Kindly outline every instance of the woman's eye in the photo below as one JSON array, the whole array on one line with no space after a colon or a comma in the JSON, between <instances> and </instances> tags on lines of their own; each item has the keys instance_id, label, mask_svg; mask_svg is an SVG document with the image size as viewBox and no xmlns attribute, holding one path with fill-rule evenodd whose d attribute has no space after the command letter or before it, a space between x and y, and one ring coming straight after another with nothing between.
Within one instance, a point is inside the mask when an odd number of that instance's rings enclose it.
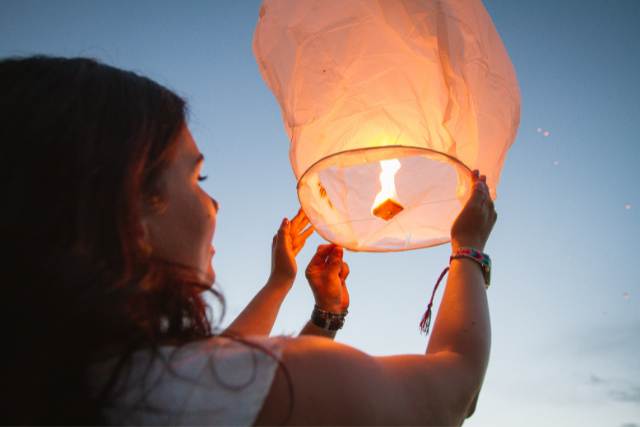
<instances>
[{"instance_id":1,"label":"woman's eye","mask_svg":"<svg viewBox=\"0 0 640 427\"><path fill-rule=\"evenodd\" d=\"M207 176L201 176L199 175L197 179L199 180L197 181L204 181L209 177Z\"/></svg>"}]
</instances>

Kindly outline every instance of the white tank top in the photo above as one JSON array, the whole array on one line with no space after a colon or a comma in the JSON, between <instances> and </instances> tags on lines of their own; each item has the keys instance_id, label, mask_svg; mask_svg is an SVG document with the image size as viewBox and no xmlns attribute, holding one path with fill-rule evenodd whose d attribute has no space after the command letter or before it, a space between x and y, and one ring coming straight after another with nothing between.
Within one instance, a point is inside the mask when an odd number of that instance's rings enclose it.
<instances>
[{"instance_id":1,"label":"white tank top","mask_svg":"<svg viewBox=\"0 0 640 427\"><path fill-rule=\"evenodd\" d=\"M160 347L160 353L153 359L149 351L140 351L134 354L129 369L125 368L119 376L116 388L119 392L113 405L103 409L108 424L117 425L218 425L251 426L255 421L272 383L278 365L277 361L261 350L227 338L215 337L209 339L190 343L179 347L167 346ZM272 337L248 336L243 339L259 345L269 350L281 361L283 340L291 337L281 336ZM91 373L96 390L105 382L117 360L112 359L92 366Z\"/></svg>"}]
</instances>

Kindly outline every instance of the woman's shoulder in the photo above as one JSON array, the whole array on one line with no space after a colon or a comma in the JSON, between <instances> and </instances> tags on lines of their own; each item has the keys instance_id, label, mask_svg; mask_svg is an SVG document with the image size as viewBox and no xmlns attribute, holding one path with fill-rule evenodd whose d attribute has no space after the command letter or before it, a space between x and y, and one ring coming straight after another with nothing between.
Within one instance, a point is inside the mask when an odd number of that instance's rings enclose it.
<instances>
[{"instance_id":1,"label":"woman's shoulder","mask_svg":"<svg viewBox=\"0 0 640 427\"><path fill-rule=\"evenodd\" d=\"M232 357L240 354L260 352L268 354L281 356L285 344L296 337L286 335L274 336L251 335L237 336L219 334L210 337L189 341L165 340L157 344L154 348L146 347L140 348L129 355L127 359L128 364L138 364L157 359L164 361L171 359L175 361L181 361L195 357L208 357L214 355L218 357ZM94 360L91 368L95 368L114 365L118 363L124 353L124 347L114 346L108 346Z\"/></svg>"},{"instance_id":2,"label":"woman's shoulder","mask_svg":"<svg viewBox=\"0 0 640 427\"><path fill-rule=\"evenodd\" d=\"M114 373L120 377L120 383L126 382L128 386L147 379L161 377L166 381L170 381L172 377L166 373L177 373L179 379L203 379L203 374L207 369L217 377L236 383L250 371L259 371L252 375L260 373L270 375L282 358L284 349L293 337L283 336L270 337L257 335L239 336L216 335L207 338L185 342L165 341L153 348L141 348L123 359L122 353L111 353L93 363L90 368L93 378L105 378Z\"/></svg>"},{"instance_id":3,"label":"woman's shoulder","mask_svg":"<svg viewBox=\"0 0 640 427\"><path fill-rule=\"evenodd\" d=\"M182 344L168 343L161 345L154 351L144 349L135 352L117 377L115 408L107 415L114 424L147 424L151 423L190 424L216 424L251 425L263 403L282 357L283 348L290 337L245 336L241 337L215 336ZM93 368L96 377L113 371L118 361L113 359ZM154 412L143 409L151 407L161 410Z\"/></svg>"},{"instance_id":4,"label":"woman's shoulder","mask_svg":"<svg viewBox=\"0 0 640 427\"><path fill-rule=\"evenodd\" d=\"M201 355L220 357L235 357L247 354L269 354L281 356L283 347L290 337L284 336L275 336L271 337L258 335L233 336L229 335L217 335L208 338L181 343L175 343L169 342L161 344L158 348L160 353L164 355L173 357L179 360L191 357L197 357Z\"/></svg>"}]
</instances>

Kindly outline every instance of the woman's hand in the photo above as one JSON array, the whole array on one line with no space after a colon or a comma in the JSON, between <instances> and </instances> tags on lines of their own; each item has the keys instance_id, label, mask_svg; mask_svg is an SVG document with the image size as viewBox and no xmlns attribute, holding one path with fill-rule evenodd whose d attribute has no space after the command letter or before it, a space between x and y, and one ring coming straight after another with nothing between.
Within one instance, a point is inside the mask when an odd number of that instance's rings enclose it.
<instances>
[{"instance_id":1,"label":"woman's hand","mask_svg":"<svg viewBox=\"0 0 640 427\"><path fill-rule=\"evenodd\" d=\"M307 239L314 231L312 225L305 229L305 227L310 222L304 213L301 208L294 218L290 221L286 218L284 218L276 235L274 235L272 243L272 257L271 274L269 280L273 282L285 282L292 284L295 278L297 271L297 266L295 258L304 245Z\"/></svg>"},{"instance_id":2,"label":"woman's hand","mask_svg":"<svg viewBox=\"0 0 640 427\"><path fill-rule=\"evenodd\" d=\"M305 272L307 278L314 295L316 303L321 309L336 313L344 312L349 307L349 296L346 284L346 279L349 273L349 268L347 263L343 262L343 249L339 246L332 244L319 245L316 253L311 260Z\"/></svg>"},{"instance_id":3,"label":"woman's hand","mask_svg":"<svg viewBox=\"0 0 640 427\"><path fill-rule=\"evenodd\" d=\"M486 243L497 218L497 214L486 183L486 176L483 175L479 176L479 170L474 170L472 175L473 179L473 192L462 210L454 222L451 231L451 238L453 250L463 246L472 247L480 251L484 251L484 247Z\"/></svg>"}]
</instances>

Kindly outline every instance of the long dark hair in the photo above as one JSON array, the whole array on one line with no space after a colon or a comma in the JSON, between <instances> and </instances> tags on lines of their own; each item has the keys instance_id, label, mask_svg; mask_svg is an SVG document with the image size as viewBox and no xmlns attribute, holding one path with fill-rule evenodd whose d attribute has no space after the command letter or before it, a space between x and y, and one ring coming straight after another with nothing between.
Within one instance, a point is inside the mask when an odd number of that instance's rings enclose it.
<instances>
[{"instance_id":1,"label":"long dark hair","mask_svg":"<svg viewBox=\"0 0 640 427\"><path fill-rule=\"evenodd\" d=\"M146 200L161 209L164 202L164 189L157 186L159 175L175 157L178 135L186 122L186 103L179 96L150 79L86 58L29 57L0 60L0 130L2 179L1 184L0 234L3 244L2 324L9 337L3 346L2 383L9 398L2 398L2 420L11 424L104 424L101 411L109 394L106 389L96 397L91 393L87 369L106 348L118 348L123 361L137 349L158 347L162 342L187 342L216 335L210 307L205 303L202 291L212 292L221 307L220 323L225 315L225 300L220 290L198 282L194 271L152 257L143 241L140 226L140 201Z\"/></svg>"}]
</instances>

